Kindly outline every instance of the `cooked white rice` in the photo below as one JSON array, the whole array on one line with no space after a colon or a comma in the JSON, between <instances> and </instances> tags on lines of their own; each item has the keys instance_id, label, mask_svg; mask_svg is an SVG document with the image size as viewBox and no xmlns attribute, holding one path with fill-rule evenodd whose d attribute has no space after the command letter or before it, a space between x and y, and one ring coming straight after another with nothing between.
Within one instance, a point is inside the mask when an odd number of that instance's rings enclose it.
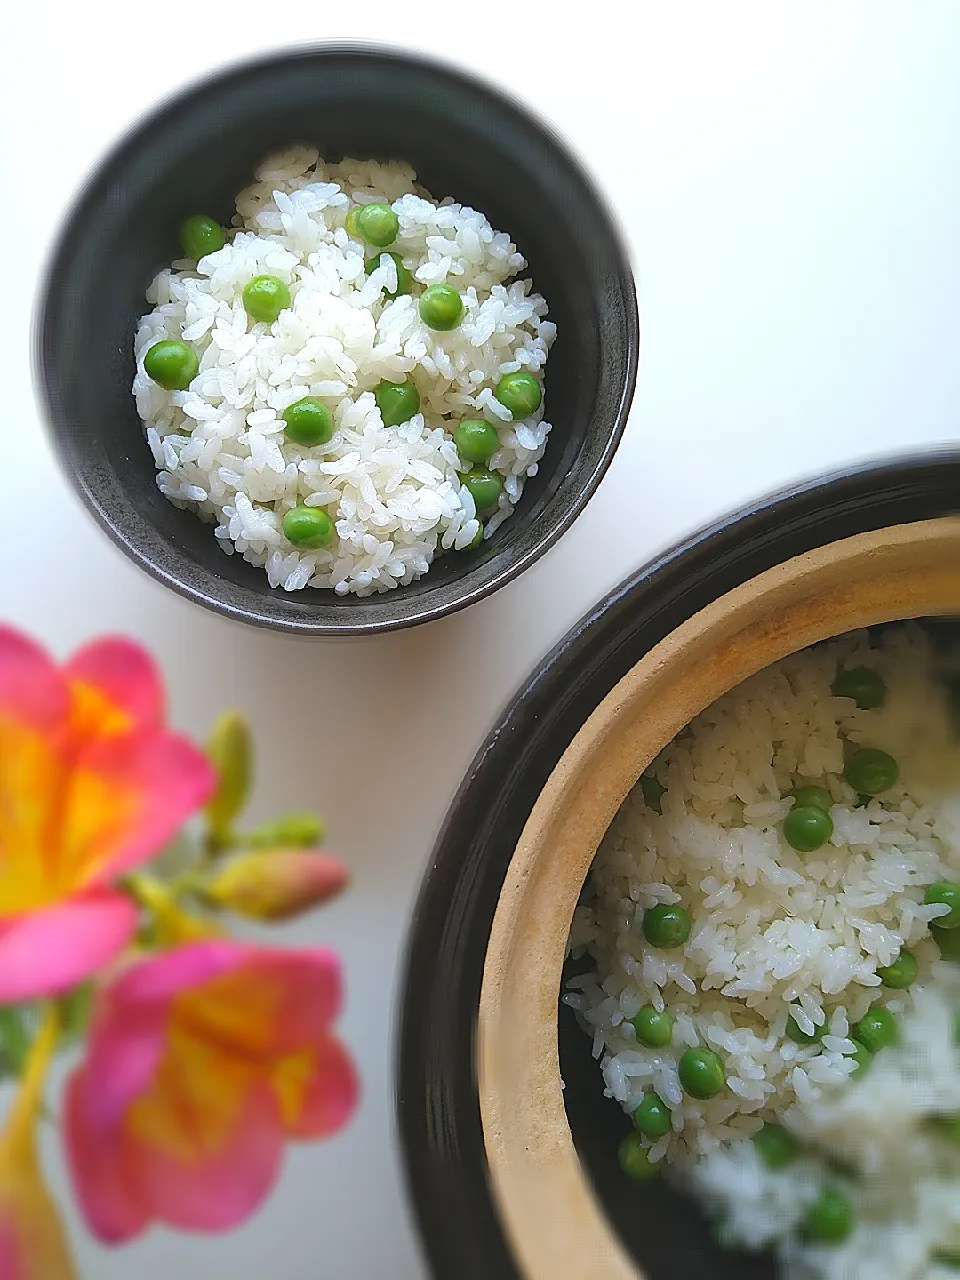
<instances>
[{"instance_id":1,"label":"cooked white rice","mask_svg":"<svg viewBox=\"0 0 960 1280\"><path fill-rule=\"evenodd\" d=\"M673 1131L650 1146L651 1160L667 1160L678 1179L726 1214L730 1238L754 1245L777 1238L790 1272L846 1280L861 1274L906 1279L926 1275L930 1249L957 1240L960 1223L960 1156L926 1134L920 1119L933 1110L960 1112L960 1055L953 1045L953 1011L960 1003L957 969L942 962L927 925L947 908L923 905L924 889L933 881L960 878L960 753L933 648L924 634L914 627L887 632L878 648L862 633L805 651L759 674L709 708L661 754L652 769L666 788L658 815L636 787L605 836L573 925L570 944L595 959L596 970L574 979L565 997L592 1035L608 1093L631 1114L648 1090L655 1090L672 1110ZM825 1158L838 1152L871 1172L853 1196L870 1232L889 1217L891 1164L911 1134L915 1149L896 1177L940 1181L927 1200L912 1184L890 1233L909 1240L859 1250L866 1225L841 1249L798 1247L792 1229L823 1182ZM826 785L833 798L834 837L816 853L798 854L780 832L796 785ZM878 1000L900 1016L906 1029L903 1050L885 1050L856 1082L849 1027ZM863 808L842 776L845 747L875 745L892 753L902 767L899 783ZM680 1087L676 1062L684 1048L700 1044L714 1048L725 1062L726 1088L710 1102L693 1101ZM772 1118L787 1124L815 1153L780 1175L761 1166L749 1138ZM690 939L680 950L658 951L645 945L640 925L646 907L682 901L693 921ZM889 692L881 710L864 711L829 690L839 667L861 665L881 673ZM672 1043L660 1051L639 1045L629 1019L645 1004L668 1008L676 1019ZM908 993L882 988L876 969L890 963L904 946L915 952L919 977ZM828 1027L820 1042L805 1047L784 1036L790 1011L805 1031ZM853 1150L849 1134L877 1133L877 1144ZM932 1047L919 1070L914 1042Z\"/></svg>"},{"instance_id":2,"label":"cooked white rice","mask_svg":"<svg viewBox=\"0 0 960 1280\"><path fill-rule=\"evenodd\" d=\"M480 528L472 497L457 477L464 469L451 434L463 417L484 418L499 429L500 446L488 465L505 479L497 510L485 523L486 538L513 512L527 476L535 475L551 427L540 410L517 423L493 395L501 375L522 369L541 376L556 329L529 280L513 280L527 265L507 234L494 231L482 213L448 200L438 203L420 188L407 164L352 160L324 165L315 150L298 145L266 160L237 201L235 225L224 248L197 263L179 261L156 277L146 296L154 308L140 320L135 343L137 367L133 388L164 496L213 524L222 548L266 569L270 585L292 591L311 585L364 596L410 582L427 572L435 554L468 546ZM464 319L453 332L434 332L421 323L414 295L389 299L381 289L396 287L396 266L388 256L367 276L364 249L342 225L352 203L389 202L399 217L400 233L391 247L422 286L448 280L462 294ZM201 370L186 391L165 391L145 375L142 358L153 342L180 337L198 350ZM320 398L333 413L336 430L329 444L305 449L286 440L281 414L306 394ZM329 548L310 552L293 548L282 532L283 515L297 504L324 507L335 520L337 537ZM244 284L260 272L279 276L289 285L293 304L272 324L251 322L240 299ZM372 393L379 381L412 378L421 396L421 412L398 427L384 427Z\"/></svg>"}]
</instances>

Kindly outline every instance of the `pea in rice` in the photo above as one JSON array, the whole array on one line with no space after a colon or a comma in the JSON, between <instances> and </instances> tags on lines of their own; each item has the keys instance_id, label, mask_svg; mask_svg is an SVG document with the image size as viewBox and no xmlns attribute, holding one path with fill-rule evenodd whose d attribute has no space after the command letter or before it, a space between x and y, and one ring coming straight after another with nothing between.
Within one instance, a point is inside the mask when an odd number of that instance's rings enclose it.
<instances>
[{"instance_id":1,"label":"pea in rice","mask_svg":"<svg viewBox=\"0 0 960 1280\"><path fill-rule=\"evenodd\" d=\"M960 747L940 656L925 633L914 626L843 638L796 655L757 675L707 709L665 750L628 798L605 837L572 924L571 948L593 960L594 969L571 980L565 998L592 1037L607 1093L634 1119L635 1131L622 1148L624 1170L640 1179L661 1169L716 1216L724 1243L753 1249L773 1246L787 1276L832 1280L915 1280L945 1272L960 1259L960 928L960 838ZM819 807L827 822L810 821L806 838L790 814ZM861 673L861 688L850 692L850 673Z\"/></svg>"},{"instance_id":2,"label":"pea in rice","mask_svg":"<svg viewBox=\"0 0 960 1280\"><path fill-rule=\"evenodd\" d=\"M311 147L294 147L267 160L237 200L237 214L221 248L211 219L193 216L181 231L187 248L204 255L161 271L146 294L152 308L138 323L133 391L158 471L158 487L169 500L211 523L223 550L265 569L270 585L292 591L311 586L364 596L409 583L426 573L437 554L470 549L508 518L544 452L550 427L543 414L543 369L556 332L544 300L520 274L527 264L506 233L495 231L483 214L447 199L439 203L420 188L409 165L348 159L328 166ZM290 430L283 414L303 400L316 400L330 417L329 430L312 438ZM465 420L474 424L473 447L456 433ZM175 348L158 363L155 348L162 341ZM481 424L491 429L483 446L476 431Z\"/></svg>"}]
</instances>

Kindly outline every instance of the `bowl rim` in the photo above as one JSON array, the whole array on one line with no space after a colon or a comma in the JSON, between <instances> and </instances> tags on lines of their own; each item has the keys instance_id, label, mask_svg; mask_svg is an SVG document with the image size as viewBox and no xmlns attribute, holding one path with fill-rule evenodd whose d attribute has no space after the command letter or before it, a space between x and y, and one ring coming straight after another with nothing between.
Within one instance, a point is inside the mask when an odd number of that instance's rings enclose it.
<instances>
[{"instance_id":1,"label":"bowl rim","mask_svg":"<svg viewBox=\"0 0 960 1280\"><path fill-rule=\"evenodd\" d=\"M373 635L426 623L471 606L519 576L560 540L582 513L609 468L625 430L635 390L640 353L640 326L636 284L621 219L581 156L537 110L506 89L452 63L413 50L374 41L346 40L278 47L261 54L232 61L184 84L143 112L110 145L77 189L57 230L41 271L33 308L32 377L48 439L61 468L86 510L117 547L155 580L203 608L246 624L301 636L342 637ZM253 72L268 72L289 64L314 61L319 64L336 59L367 59L389 66L405 65L426 76L467 88L481 102L494 103L520 120L563 161L590 194L602 216L625 312L625 376L602 452L558 519L512 562L492 571L485 581L443 603L419 605L402 591L397 600L411 602L397 617L364 621L322 622L273 615L269 597L235 605L178 577L139 546L114 520L83 473L69 440L70 414L50 373L61 291L55 286L67 268L84 223L154 127L180 119L208 95L224 92Z\"/></svg>"},{"instance_id":2,"label":"bowl rim","mask_svg":"<svg viewBox=\"0 0 960 1280\"><path fill-rule=\"evenodd\" d=\"M946 449L848 469L783 489L700 530L633 573L576 623L518 690L471 764L442 826L415 907L408 936L397 1028L397 1111L408 1189L429 1259L437 1275L457 1274L464 1279L520 1276L494 1205L480 1116L475 1035L486 950L499 898L517 841L544 783L589 715L639 658L702 608L762 572L828 542L890 526L960 514L960 449Z\"/></svg>"}]
</instances>

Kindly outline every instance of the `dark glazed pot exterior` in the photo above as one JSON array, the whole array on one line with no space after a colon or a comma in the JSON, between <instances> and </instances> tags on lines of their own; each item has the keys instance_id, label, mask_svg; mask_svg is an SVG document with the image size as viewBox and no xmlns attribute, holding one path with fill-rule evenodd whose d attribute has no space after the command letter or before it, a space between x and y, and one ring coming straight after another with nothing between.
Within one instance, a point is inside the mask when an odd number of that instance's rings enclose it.
<instances>
[{"instance_id":1,"label":"dark glazed pot exterior","mask_svg":"<svg viewBox=\"0 0 960 1280\"><path fill-rule=\"evenodd\" d=\"M852 535L904 523L960 513L960 454L959 450L886 463L812 482L771 497L695 535L632 575L577 623L520 690L478 753L444 822L412 921L402 1002L398 1050L398 1114L410 1189L433 1273L442 1280L507 1280L518 1275L496 1215L488 1187L475 1072L474 1034L487 941L507 867L530 810L560 756L595 707L644 653L699 610L745 581L797 555ZM560 1008L559 1040L566 1109L578 1154L616 1231L650 1280L773 1280L773 1264L765 1259L721 1252L711 1242L708 1226L691 1201L658 1184L639 1198L617 1169L615 1145L629 1126L619 1107L604 1098L589 1043L566 1008Z\"/></svg>"},{"instance_id":2,"label":"dark glazed pot exterior","mask_svg":"<svg viewBox=\"0 0 960 1280\"><path fill-rule=\"evenodd\" d=\"M88 183L60 236L42 299L36 369L59 458L81 497L110 537L142 568L189 599L241 621L305 635L336 636L377 633L434 619L481 599L532 565L574 521L598 485L620 441L636 379L639 338L634 282L618 232L589 179L551 131L506 97L456 70L398 52L366 47L319 46L276 55L229 70L182 94L147 119L112 152ZM529 262L529 273L548 302L559 332L548 368L546 408L553 426L549 447L515 514L477 551L441 556L427 575L412 585L365 599L309 589L289 594L269 587L264 572L220 550L209 526L168 503L157 490L155 470L132 399L133 337L147 286L157 270L178 255L176 232L182 217L201 209L229 223L237 195L270 149L295 141L312 142L333 160L346 155L409 159L427 189L481 209L513 238Z\"/></svg>"}]
</instances>

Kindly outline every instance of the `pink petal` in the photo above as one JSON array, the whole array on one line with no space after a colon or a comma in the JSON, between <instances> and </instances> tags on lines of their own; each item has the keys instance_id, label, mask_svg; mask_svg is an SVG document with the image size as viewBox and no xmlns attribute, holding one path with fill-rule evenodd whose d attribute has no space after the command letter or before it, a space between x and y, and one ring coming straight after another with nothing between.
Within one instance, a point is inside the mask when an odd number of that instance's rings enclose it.
<instances>
[{"instance_id":1,"label":"pink petal","mask_svg":"<svg viewBox=\"0 0 960 1280\"><path fill-rule=\"evenodd\" d=\"M343 1045L331 1035L316 1051L316 1072L302 1100L300 1114L286 1126L286 1132L291 1138L314 1139L329 1135L341 1129L356 1110L359 1092L358 1080L353 1063Z\"/></svg>"},{"instance_id":2,"label":"pink petal","mask_svg":"<svg viewBox=\"0 0 960 1280\"><path fill-rule=\"evenodd\" d=\"M118 1244L130 1240L141 1233L148 1224L149 1216L137 1199L132 1179L122 1160L122 1135L117 1134L111 1142L91 1129L84 1101L95 1094L95 1088L90 1087L89 1076L83 1067L71 1074L64 1093L63 1132L67 1162L77 1200L91 1231L103 1242Z\"/></svg>"},{"instance_id":3,"label":"pink petal","mask_svg":"<svg viewBox=\"0 0 960 1280\"><path fill-rule=\"evenodd\" d=\"M178 1159L172 1152L138 1142L131 1146L129 1165L140 1199L150 1205L153 1215L172 1226L187 1230L220 1232L240 1224L258 1209L276 1181L282 1160L283 1142L276 1101L263 1081L252 1085L234 1128L218 1151L197 1153L187 1160Z\"/></svg>"},{"instance_id":4,"label":"pink petal","mask_svg":"<svg viewBox=\"0 0 960 1280\"><path fill-rule=\"evenodd\" d=\"M244 969L269 983L275 989L278 999L274 1018L273 1035L274 1052L279 1055L326 1042L331 1024L338 1014L341 1003L341 965L338 955L325 948L282 949L250 947Z\"/></svg>"},{"instance_id":5,"label":"pink petal","mask_svg":"<svg viewBox=\"0 0 960 1280\"><path fill-rule=\"evenodd\" d=\"M9 627L0 626L0 720L5 716L24 721L41 730L51 730L65 719L70 706L67 686L60 672L47 653L36 643Z\"/></svg>"},{"instance_id":6,"label":"pink petal","mask_svg":"<svg viewBox=\"0 0 960 1280\"><path fill-rule=\"evenodd\" d=\"M153 658L139 645L122 637L106 637L90 643L76 652L65 666L64 673L71 680L77 680L98 690L110 703L126 712L135 726L159 726L164 720L165 700L162 678Z\"/></svg>"},{"instance_id":7,"label":"pink petal","mask_svg":"<svg viewBox=\"0 0 960 1280\"><path fill-rule=\"evenodd\" d=\"M143 960L130 967L104 994L120 1007L128 1007L140 1002L161 1002L166 1004L177 995L241 966L252 947L229 939L215 938L178 947Z\"/></svg>"},{"instance_id":8,"label":"pink petal","mask_svg":"<svg viewBox=\"0 0 960 1280\"><path fill-rule=\"evenodd\" d=\"M108 1140L120 1124L127 1106L149 1086L162 1057L166 1035L168 1006L161 1001L136 1003L127 1005L101 997L100 1006L91 1034L84 1081L76 1087L90 1090L83 1101L87 1128L101 1139Z\"/></svg>"},{"instance_id":9,"label":"pink petal","mask_svg":"<svg viewBox=\"0 0 960 1280\"><path fill-rule=\"evenodd\" d=\"M132 965L120 978L102 992L90 1036L85 1080L90 1080L90 1095L83 1101L89 1129L102 1136L111 1133L119 1123L127 1106L149 1086L163 1054L170 1003L178 994L234 968L242 962L244 949L230 942L218 940L176 948Z\"/></svg>"},{"instance_id":10,"label":"pink petal","mask_svg":"<svg viewBox=\"0 0 960 1280\"><path fill-rule=\"evenodd\" d=\"M128 942L137 927L137 913L132 901L120 894L106 889L86 893L34 913L0 922L0 1004L11 1004L55 994L74 986L114 958Z\"/></svg>"},{"instance_id":11,"label":"pink petal","mask_svg":"<svg viewBox=\"0 0 960 1280\"><path fill-rule=\"evenodd\" d=\"M187 739L165 730L147 728L90 742L79 754L63 822L64 842L62 876L87 884L102 882L156 854L206 801L216 785L215 772L204 754Z\"/></svg>"}]
</instances>

